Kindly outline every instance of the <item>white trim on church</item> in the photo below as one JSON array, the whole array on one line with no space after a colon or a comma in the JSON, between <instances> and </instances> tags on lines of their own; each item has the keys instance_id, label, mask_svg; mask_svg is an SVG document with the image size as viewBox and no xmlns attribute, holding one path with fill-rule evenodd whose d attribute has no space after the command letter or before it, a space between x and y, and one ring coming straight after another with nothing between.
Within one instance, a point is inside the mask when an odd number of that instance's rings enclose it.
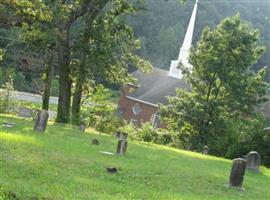
<instances>
[{"instance_id":1,"label":"white trim on church","mask_svg":"<svg viewBox=\"0 0 270 200\"><path fill-rule=\"evenodd\" d=\"M196 19L196 15L197 11L198 0L196 0L190 20L187 31L186 32L184 40L181 49L180 47L180 52L177 60L172 60L171 63L169 73L168 75L172 77L181 79L183 77L182 73L180 69L178 69L179 64L181 63L185 66L189 68L192 68L192 66L188 61L189 51L191 47L195 23Z\"/></svg>"}]
</instances>

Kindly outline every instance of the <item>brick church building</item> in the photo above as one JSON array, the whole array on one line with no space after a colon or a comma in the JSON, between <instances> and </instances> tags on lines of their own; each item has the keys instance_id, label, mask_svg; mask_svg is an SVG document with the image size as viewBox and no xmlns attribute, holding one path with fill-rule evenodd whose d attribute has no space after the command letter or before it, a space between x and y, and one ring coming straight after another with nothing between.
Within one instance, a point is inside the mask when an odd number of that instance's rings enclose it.
<instances>
[{"instance_id":1,"label":"brick church building","mask_svg":"<svg viewBox=\"0 0 270 200\"><path fill-rule=\"evenodd\" d=\"M128 84L122 87L121 91L121 95L119 101L118 108L123 118L129 122L136 126L141 126L141 124L147 122L151 122L154 127L165 127L165 125L160 123L160 119L158 105L159 103L163 104L167 104L167 96L176 96L176 89L179 88L188 89L188 85L184 79L182 79L182 72L178 69L178 65L181 63L187 67L192 67L188 62L188 56L190 47L192 43L192 39L196 16L198 0L197 0L194 6L193 10L183 43L177 60L171 61L170 69L169 71L153 67L152 72L150 73L144 73L138 70L132 74L138 81L139 85Z\"/></svg>"},{"instance_id":2,"label":"brick church building","mask_svg":"<svg viewBox=\"0 0 270 200\"><path fill-rule=\"evenodd\" d=\"M152 122L153 127L164 127L164 125L160 124L160 118L158 110L158 103L167 104L167 96L174 96L176 93L176 88L188 88L188 86L184 80L168 76L168 71L161 69L153 68L152 72L148 74L144 74L143 72L139 71L134 72L133 75L139 82L139 86L128 84L122 87L121 92L119 103L119 109L122 115L122 117L134 125L139 126L143 123L148 122Z\"/></svg>"}]
</instances>

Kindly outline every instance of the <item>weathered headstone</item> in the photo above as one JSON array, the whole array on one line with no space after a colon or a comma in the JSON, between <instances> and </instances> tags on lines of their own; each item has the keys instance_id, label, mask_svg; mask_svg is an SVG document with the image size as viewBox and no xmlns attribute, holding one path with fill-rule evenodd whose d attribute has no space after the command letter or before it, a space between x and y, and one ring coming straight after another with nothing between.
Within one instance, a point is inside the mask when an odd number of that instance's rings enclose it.
<instances>
[{"instance_id":1,"label":"weathered headstone","mask_svg":"<svg viewBox=\"0 0 270 200\"><path fill-rule=\"evenodd\" d=\"M80 130L84 132L86 127L84 126L86 125L82 124L80 126Z\"/></svg>"},{"instance_id":2,"label":"weathered headstone","mask_svg":"<svg viewBox=\"0 0 270 200\"><path fill-rule=\"evenodd\" d=\"M247 169L251 170L258 173L259 172L259 168L261 163L261 157L259 153L255 151L252 151L248 153L246 157L247 163Z\"/></svg>"},{"instance_id":3,"label":"weathered headstone","mask_svg":"<svg viewBox=\"0 0 270 200\"><path fill-rule=\"evenodd\" d=\"M118 141L117 150L117 154L121 155L125 155L127 147L127 140L123 139L121 139Z\"/></svg>"},{"instance_id":4,"label":"weathered headstone","mask_svg":"<svg viewBox=\"0 0 270 200\"><path fill-rule=\"evenodd\" d=\"M233 164L231 169L229 183L230 186L242 188L243 181L244 179L245 171L247 163L245 159L239 158L233 160Z\"/></svg>"},{"instance_id":5,"label":"weathered headstone","mask_svg":"<svg viewBox=\"0 0 270 200\"><path fill-rule=\"evenodd\" d=\"M208 146L204 146L203 149L202 154L208 155L209 149L209 147Z\"/></svg>"},{"instance_id":6,"label":"weathered headstone","mask_svg":"<svg viewBox=\"0 0 270 200\"><path fill-rule=\"evenodd\" d=\"M19 109L18 116L21 117L28 118L32 118L34 115L34 111L32 109L24 107L20 107Z\"/></svg>"},{"instance_id":7,"label":"weathered headstone","mask_svg":"<svg viewBox=\"0 0 270 200\"><path fill-rule=\"evenodd\" d=\"M92 142L93 145L99 145L99 141L97 139L93 139Z\"/></svg>"},{"instance_id":8,"label":"weathered headstone","mask_svg":"<svg viewBox=\"0 0 270 200\"><path fill-rule=\"evenodd\" d=\"M38 113L38 115L35 123L34 130L37 131L41 132L45 131L47 124L49 116L48 111L46 110L39 110Z\"/></svg>"}]
</instances>

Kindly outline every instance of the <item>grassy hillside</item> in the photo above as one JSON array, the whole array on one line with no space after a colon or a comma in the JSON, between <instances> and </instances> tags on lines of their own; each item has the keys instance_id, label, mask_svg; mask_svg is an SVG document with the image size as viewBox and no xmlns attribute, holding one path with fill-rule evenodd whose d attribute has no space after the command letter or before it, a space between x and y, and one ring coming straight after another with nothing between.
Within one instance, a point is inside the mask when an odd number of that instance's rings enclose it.
<instances>
[{"instance_id":1,"label":"grassy hillside","mask_svg":"<svg viewBox=\"0 0 270 200\"><path fill-rule=\"evenodd\" d=\"M184 151L158 145L129 141L127 155L124 157L101 154L99 151L115 152L117 139L112 136L98 134L93 129L84 134L76 128L66 125L49 125L45 134L38 134L32 131L33 122L10 116L0 115L0 123L6 121L18 123L14 128L0 128L1 175L0 180L0 199L7 199L12 196L16 199L48 199L52 200L65 199L75 200L84 199L113 199L117 200L124 199L162 199L209 200L235 200L240 199L251 200L270 200L270 170L262 167L259 175L247 171L244 182L245 191L241 192L224 186L228 181L231 164L230 160ZM120 169L117 174L108 174L105 168L109 166L114 166ZM100 146L94 146L89 143L94 137L100 140Z\"/></svg>"}]
</instances>

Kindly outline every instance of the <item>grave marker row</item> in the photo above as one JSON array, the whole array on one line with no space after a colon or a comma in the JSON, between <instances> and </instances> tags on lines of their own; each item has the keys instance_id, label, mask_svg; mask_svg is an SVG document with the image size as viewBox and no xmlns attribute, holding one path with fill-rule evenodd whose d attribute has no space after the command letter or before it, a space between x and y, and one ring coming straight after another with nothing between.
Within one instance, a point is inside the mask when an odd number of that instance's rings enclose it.
<instances>
[{"instance_id":1,"label":"grave marker row","mask_svg":"<svg viewBox=\"0 0 270 200\"><path fill-rule=\"evenodd\" d=\"M259 167L261 163L261 157L259 153L255 151L250 151L252 152L249 152L245 158L246 159L240 158L234 159L233 162L230 174L229 183L230 186L237 187L241 189L243 189L243 186L242 188L245 173L246 169L250 170L257 173L259 172Z\"/></svg>"}]
</instances>

